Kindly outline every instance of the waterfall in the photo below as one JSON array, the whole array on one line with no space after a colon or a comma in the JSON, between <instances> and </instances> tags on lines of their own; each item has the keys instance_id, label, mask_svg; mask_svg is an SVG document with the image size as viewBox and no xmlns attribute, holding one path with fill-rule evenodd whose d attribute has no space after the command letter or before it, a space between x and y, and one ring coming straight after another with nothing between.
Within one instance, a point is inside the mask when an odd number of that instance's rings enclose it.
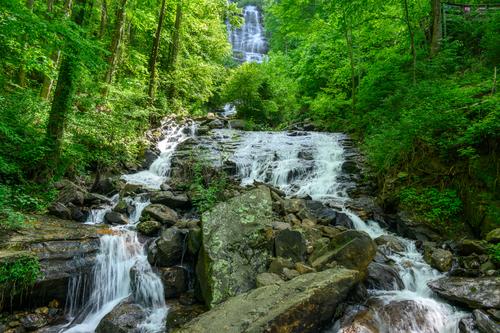
<instances>
[{"instance_id":1,"label":"waterfall","mask_svg":"<svg viewBox=\"0 0 500 333\"><path fill-rule=\"evenodd\" d=\"M129 216L129 225L112 226L109 233L100 237L100 250L93 269L91 281L87 282L84 277L80 275L72 278L69 283L66 313L71 322L62 328L60 332L73 333L85 333L94 332L102 319L122 301L131 297L133 302L143 307L147 315L145 321L139 324L137 328L138 332L149 333L164 332L164 320L168 310L165 302L163 285L160 277L156 275L148 261L145 246L139 240L135 227L141 216L143 209L150 204L148 198L144 196L122 198L133 209ZM163 140L158 143L158 148L161 153L148 170L121 177L129 183L141 185L148 188L159 189L161 185L169 175L171 158L173 153L178 145L194 135L196 128L194 124L178 125L169 120L163 127L165 131ZM119 196L115 195L107 206L92 210L86 223L91 224L102 224L106 213L112 210L119 200Z\"/></svg>"},{"instance_id":2,"label":"waterfall","mask_svg":"<svg viewBox=\"0 0 500 333\"><path fill-rule=\"evenodd\" d=\"M309 196L313 199L329 203L343 203L348 199L342 179L341 165L344 161L344 153L341 143L343 135L339 134L304 132L289 133L243 132L241 140L234 154L233 159L237 166L242 185L247 185L257 181L268 183L282 190L288 195ZM370 290L370 297L385 304L393 302L413 302L411 307L400 310L408 312L403 316L404 322L399 321L385 313L376 313L379 332L392 333L458 333L458 321L465 314L436 298L426 283L444 275L429 266L418 251L413 241L399 237L405 249L400 253L394 253L389 256L393 261L404 283L404 290L388 291ZM356 229L365 231L373 238L389 233L373 221L364 221L352 212L344 210L352 220ZM333 333L348 333L338 323L324 332Z\"/></svg>"},{"instance_id":3,"label":"waterfall","mask_svg":"<svg viewBox=\"0 0 500 333\"><path fill-rule=\"evenodd\" d=\"M242 62L256 62L260 63L264 60L267 49L267 43L264 34L264 30L262 24L262 19L260 11L256 6L245 6L243 10L244 22L243 26L240 28L233 29L229 26L230 35L229 38L233 48L233 52L236 59Z\"/></svg>"}]
</instances>

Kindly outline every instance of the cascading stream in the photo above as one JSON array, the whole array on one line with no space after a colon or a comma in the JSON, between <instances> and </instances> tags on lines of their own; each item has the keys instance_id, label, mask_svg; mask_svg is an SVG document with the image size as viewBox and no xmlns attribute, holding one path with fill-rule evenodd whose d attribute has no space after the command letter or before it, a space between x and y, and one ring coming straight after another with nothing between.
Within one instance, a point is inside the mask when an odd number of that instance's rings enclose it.
<instances>
[{"instance_id":1,"label":"cascading stream","mask_svg":"<svg viewBox=\"0 0 500 333\"><path fill-rule=\"evenodd\" d=\"M259 9L255 6L245 6L243 10L244 22L243 26L241 28L233 29L229 26L230 36L229 38L232 45L234 54L236 59L242 62L256 62L260 63L264 60L267 49L267 45L262 24L262 18Z\"/></svg>"},{"instance_id":2,"label":"cascading stream","mask_svg":"<svg viewBox=\"0 0 500 333\"><path fill-rule=\"evenodd\" d=\"M305 132L299 132L292 135L285 133L248 132L242 134L242 138L234 154L233 160L237 166L242 185L251 184L255 181L268 183L282 190L288 195L309 196L313 199L335 204L344 203L348 198L344 186L340 180L344 153L340 140L345 137L340 134ZM392 333L458 333L458 321L465 314L457 311L450 305L436 298L426 283L443 275L430 267L417 250L413 241L398 237L405 248L403 252L390 255L404 283L404 290L388 291L370 290L371 297L386 305L392 302L411 303L407 313L398 319L386 312L376 313L379 332ZM356 229L367 232L372 238L387 234L375 221L365 222L353 213L344 209L353 221ZM336 332L347 333L338 323L325 332L332 333Z\"/></svg>"},{"instance_id":3,"label":"cascading stream","mask_svg":"<svg viewBox=\"0 0 500 333\"><path fill-rule=\"evenodd\" d=\"M133 301L145 309L148 318L138 325L138 332L151 333L162 332L164 328L164 320L168 310L165 303L163 286L160 277L156 275L148 261L144 245L139 241L135 228L141 216L143 209L150 204L149 200L143 196L134 197L123 198L133 210L129 215L129 224L124 226L115 226L110 229L110 234L101 236L100 241L100 251L96 259L92 280L89 285L82 276L76 276L70 281L66 312L71 321L60 331L70 333L89 333L94 332L101 320L121 302L131 296ZM164 123L165 133L165 138L157 144L161 154L148 170L121 177L130 183L142 185L148 188L159 189L169 175L171 157L177 146L188 138L194 135L196 129L194 123L180 126L172 122ZM111 198L110 204L105 207L93 210L89 216L87 224L103 224L105 214L113 209L119 199L117 195ZM92 292L86 292L90 287Z\"/></svg>"}]
</instances>

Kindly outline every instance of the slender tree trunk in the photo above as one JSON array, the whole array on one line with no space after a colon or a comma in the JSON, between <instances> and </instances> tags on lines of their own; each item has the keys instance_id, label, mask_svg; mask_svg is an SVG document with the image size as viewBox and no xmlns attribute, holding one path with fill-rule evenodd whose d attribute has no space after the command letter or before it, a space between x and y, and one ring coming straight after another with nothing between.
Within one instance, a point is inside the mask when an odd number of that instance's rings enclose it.
<instances>
[{"instance_id":1,"label":"slender tree trunk","mask_svg":"<svg viewBox=\"0 0 500 333\"><path fill-rule=\"evenodd\" d=\"M26 78L27 72L26 74L25 62L23 58L23 62L22 60L20 66L18 73L18 83L21 87L25 87L26 85ZM29 11L32 12L34 4L34 0L26 0L25 4ZM24 41L24 45L23 49L25 52L28 48L28 37L26 33L23 37Z\"/></svg>"},{"instance_id":2,"label":"slender tree trunk","mask_svg":"<svg viewBox=\"0 0 500 333\"><path fill-rule=\"evenodd\" d=\"M125 24L126 9L126 5L128 0L121 0L120 5L117 11L117 15L114 35L113 38L110 49L110 55L108 59L108 69L105 76L105 81L106 85L103 91L103 96L107 96L109 90L109 86L112 82L117 67L119 56L119 51L124 30Z\"/></svg>"},{"instance_id":3,"label":"slender tree trunk","mask_svg":"<svg viewBox=\"0 0 500 333\"><path fill-rule=\"evenodd\" d=\"M494 66L494 67L493 84L491 94L492 95L496 93L497 79L497 66Z\"/></svg>"},{"instance_id":4,"label":"slender tree trunk","mask_svg":"<svg viewBox=\"0 0 500 333\"><path fill-rule=\"evenodd\" d=\"M58 167L61 154L65 126L67 121L67 118L72 106L76 83L79 73L79 48L68 45L62 58L55 91L54 98L49 115L46 133L46 139L48 147L45 162L45 168L41 172L40 178L44 180L51 178ZM84 21L86 0L78 0L81 4L79 12L74 16L75 24L82 25Z\"/></svg>"},{"instance_id":5,"label":"slender tree trunk","mask_svg":"<svg viewBox=\"0 0 500 333\"><path fill-rule=\"evenodd\" d=\"M167 64L167 72L174 73L177 61L178 54L179 50L180 37L180 33L182 21L182 0L178 0L176 11L176 16L172 38L172 42L171 43L169 53L169 58ZM176 93L176 88L174 83L172 82L168 90L168 95L171 99Z\"/></svg>"},{"instance_id":6,"label":"slender tree trunk","mask_svg":"<svg viewBox=\"0 0 500 333\"><path fill-rule=\"evenodd\" d=\"M442 27L441 4L441 0L431 0L431 6L432 10L431 15L432 20L431 35L430 56L432 57L436 55L440 49L442 38Z\"/></svg>"},{"instance_id":7,"label":"slender tree trunk","mask_svg":"<svg viewBox=\"0 0 500 333\"><path fill-rule=\"evenodd\" d=\"M108 15L108 9L107 0L100 0L102 1L101 6L101 17L100 24L99 37L102 38L105 34L106 29L107 25Z\"/></svg>"},{"instance_id":8,"label":"slender tree trunk","mask_svg":"<svg viewBox=\"0 0 500 333\"><path fill-rule=\"evenodd\" d=\"M416 83L416 72L417 58L415 44L414 36L414 32L410 19L408 3L408 0L403 0L404 10L405 16L405 20L407 24L407 27L410 39L410 45L412 57L412 79L414 86Z\"/></svg>"},{"instance_id":9,"label":"slender tree trunk","mask_svg":"<svg viewBox=\"0 0 500 333\"><path fill-rule=\"evenodd\" d=\"M52 91L54 84L54 79L47 75L44 78L40 95L43 99L48 100ZM61 58L61 50L54 50L51 56L51 59L56 69L59 67ZM64 17L70 17L72 12L73 0L66 0L64 7ZM49 0L50 4L48 7L49 12L53 12L53 4L54 0Z\"/></svg>"},{"instance_id":10,"label":"slender tree trunk","mask_svg":"<svg viewBox=\"0 0 500 333\"><path fill-rule=\"evenodd\" d=\"M151 102L154 102L155 97L156 85L156 65L158 56L158 52L161 38L161 34L163 26L166 4L166 0L162 0L161 8L159 16L158 24L149 62L149 67L150 77L149 82L148 93Z\"/></svg>"}]
</instances>

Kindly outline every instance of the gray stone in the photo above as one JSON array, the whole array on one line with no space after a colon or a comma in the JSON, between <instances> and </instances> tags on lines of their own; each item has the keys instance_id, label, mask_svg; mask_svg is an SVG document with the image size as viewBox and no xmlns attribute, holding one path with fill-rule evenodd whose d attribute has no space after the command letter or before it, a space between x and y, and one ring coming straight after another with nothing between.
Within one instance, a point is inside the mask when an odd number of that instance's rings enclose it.
<instances>
[{"instance_id":1,"label":"gray stone","mask_svg":"<svg viewBox=\"0 0 500 333\"><path fill-rule=\"evenodd\" d=\"M72 219L72 214L71 210L62 203L60 202L55 202L50 206L49 206L48 210L50 214L59 218L68 220Z\"/></svg>"},{"instance_id":2,"label":"gray stone","mask_svg":"<svg viewBox=\"0 0 500 333\"><path fill-rule=\"evenodd\" d=\"M477 278L455 277L444 277L437 280L429 282L428 285L431 289L442 297L450 301L456 302L473 308L500 308L500 277L485 277Z\"/></svg>"},{"instance_id":3,"label":"gray stone","mask_svg":"<svg viewBox=\"0 0 500 333\"><path fill-rule=\"evenodd\" d=\"M172 227L163 231L160 237L156 242L157 252L154 260L157 265L163 267L167 267L175 265L180 263L183 253L187 234L187 230L179 229L176 227Z\"/></svg>"},{"instance_id":4,"label":"gray stone","mask_svg":"<svg viewBox=\"0 0 500 333\"><path fill-rule=\"evenodd\" d=\"M272 201L269 188L262 186L233 198L226 202L220 203L211 210L202 215L202 247L199 255L196 269L203 297L207 305L212 306L221 302L230 297L249 290L255 287L255 280L257 275L266 270L267 263L272 253L270 240L267 236L266 230L272 229Z\"/></svg>"},{"instance_id":5,"label":"gray stone","mask_svg":"<svg viewBox=\"0 0 500 333\"><path fill-rule=\"evenodd\" d=\"M342 303L351 289L359 282L360 276L356 271L341 269L334 269L316 273L306 274L284 283L267 285L230 299L193 320L175 333L197 333L218 332L233 333L250 332L254 333L275 332L287 332L316 333L326 324L330 323L338 305Z\"/></svg>"},{"instance_id":6,"label":"gray stone","mask_svg":"<svg viewBox=\"0 0 500 333\"><path fill-rule=\"evenodd\" d=\"M162 280L164 286L165 298L167 299L177 297L188 289L188 279L187 272L184 268L179 266L164 268L160 269L160 276Z\"/></svg>"},{"instance_id":7,"label":"gray stone","mask_svg":"<svg viewBox=\"0 0 500 333\"><path fill-rule=\"evenodd\" d=\"M481 333L500 333L500 325L497 323L491 318L483 311L479 310L474 310L473 313L477 327Z\"/></svg>"},{"instance_id":8,"label":"gray stone","mask_svg":"<svg viewBox=\"0 0 500 333\"><path fill-rule=\"evenodd\" d=\"M172 208L185 208L190 206L190 203L189 199L185 193L177 194L172 193L174 192L168 191L159 191L152 194L150 199L151 203L156 204L162 204Z\"/></svg>"},{"instance_id":9,"label":"gray stone","mask_svg":"<svg viewBox=\"0 0 500 333\"><path fill-rule=\"evenodd\" d=\"M269 285L278 284L278 285L284 283L283 279L277 274L273 273L264 272L257 275L256 279L256 283L257 287L260 287Z\"/></svg>"},{"instance_id":10,"label":"gray stone","mask_svg":"<svg viewBox=\"0 0 500 333\"><path fill-rule=\"evenodd\" d=\"M151 204L144 209L142 215L141 220L153 219L165 225L170 226L174 225L178 219L178 215L175 211L168 207L160 204Z\"/></svg>"},{"instance_id":11,"label":"gray stone","mask_svg":"<svg viewBox=\"0 0 500 333\"><path fill-rule=\"evenodd\" d=\"M404 289L404 284L397 270L389 265L373 262L368 265L368 275L365 284L368 289L383 290L400 290Z\"/></svg>"},{"instance_id":12,"label":"gray stone","mask_svg":"<svg viewBox=\"0 0 500 333\"><path fill-rule=\"evenodd\" d=\"M233 129L242 130L244 130L246 126L246 124L245 120L239 119L233 119L228 121L228 126Z\"/></svg>"},{"instance_id":13,"label":"gray stone","mask_svg":"<svg viewBox=\"0 0 500 333\"><path fill-rule=\"evenodd\" d=\"M47 325L48 323L47 317L44 316L40 314L32 313L34 314L29 314L20 319L21 324L25 329L29 331L33 331L41 328Z\"/></svg>"},{"instance_id":14,"label":"gray stone","mask_svg":"<svg viewBox=\"0 0 500 333\"><path fill-rule=\"evenodd\" d=\"M432 267L442 272L448 272L452 267L453 256L451 252L443 249L428 246L424 246L424 258L427 263Z\"/></svg>"},{"instance_id":15,"label":"gray stone","mask_svg":"<svg viewBox=\"0 0 500 333\"><path fill-rule=\"evenodd\" d=\"M275 249L277 257L288 258L295 262L299 262L304 261L306 253L306 245L304 237L301 232L294 230L287 230L289 229L279 232L275 239Z\"/></svg>"},{"instance_id":16,"label":"gray stone","mask_svg":"<svg viewBox=\"0 0 500 333\"><path fill-rule=\"evenodd\" d=\"M137 333L137 326L146 319L147 315L143 309L137 304L122 303L117 306L101 320L95 331L97 333Z\"/></svg>"},{"instance_id":17,"label":"gray stone","mask_svg":"<svg viewBox=\"0 0 500 333\"><path fill-rule=\"evenodd\" d=\"M104 219L107 223L112 224L128 224L129 222L128 218L123 214L113 211L111 211L106 213Z\"/></svg>"},{"instance_id":18,"label":"gray stone","mask_svg":"<svg viewBox=\"0 0 500 333\"><path fill-rule=\"evenodd\" d=\"M488 233L485 239L489 242L495 244L500 242L500 228L496 228Z\"/></svg>"},{"instance_id":19,"label":"gray stone","mask_svg":"<svg viewBox=\"0 0 500 333\"><path fill-rule=\"evenodd\" d=\"M384 235L380 236L375 239L375 243L379 246L383 246L387 249L393 252L403 252L405 248L404 244L401 241L397 236L391 235Z\"/></svg>"},{"instance_id":20,"label":"gray stone","mask_svg":"<svg viewBox=\"0 0 500 333\"><path fill-rule=\"evenodd\" d=\"M152 237L152 236L156 236L159 232L161 228L161 224L157 221L151 220L147 221L141 221L137 226L137 231L144 235Z\"/></svg>"}]
</instances>

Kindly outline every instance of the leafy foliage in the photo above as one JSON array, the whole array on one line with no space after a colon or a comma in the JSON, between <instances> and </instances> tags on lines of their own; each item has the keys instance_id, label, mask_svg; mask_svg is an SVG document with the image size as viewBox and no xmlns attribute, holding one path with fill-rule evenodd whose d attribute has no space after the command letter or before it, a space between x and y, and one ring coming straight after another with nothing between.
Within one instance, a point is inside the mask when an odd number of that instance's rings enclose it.
<instances>
[{"instance_id":1,"label":"leafy foliage","mask_svg":"<svg viewBox=\"0 0 500 333\"><path fill-rule=\"evenodd\" d=\"M193 203L199 212L204 212L212 208L220 201L224 198L224 191L228 183L227 176L222 172L220 173L206 172L211 168L201 161L196 161L192 168L193 176L192 181L189 187Z\"/></svg>"},{"instance_id":2,"label":"leafy foliage","mask_svg":"<svg viewBox=\"0 0 500 333\"><path fill-rule=\"evenodd\" d=\"M3 308L5 296L13 297L24 292L34 284L41 275L41 267L38 258L28 255L23 255L11 260L5 260L0 263L0 292L1 296L0 301L0 309Z\"/></svg>"}]
</instances>

